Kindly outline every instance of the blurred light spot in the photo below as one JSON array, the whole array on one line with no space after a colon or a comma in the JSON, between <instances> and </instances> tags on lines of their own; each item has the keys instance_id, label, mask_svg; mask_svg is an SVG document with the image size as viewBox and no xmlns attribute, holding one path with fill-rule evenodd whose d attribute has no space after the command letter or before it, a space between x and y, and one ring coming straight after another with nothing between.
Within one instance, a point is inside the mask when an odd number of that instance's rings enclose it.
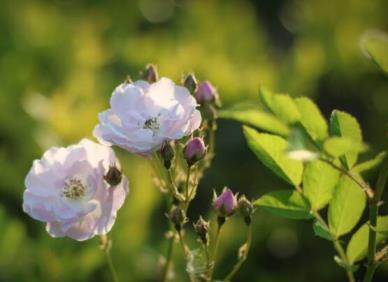
<instances>
[{"instance_id":1,"label":"blurred light spot","mask_svg":"<svg viewBox=\"0 0 388 282\"><path fill-rule=\"evenodd\" d=\"M172 17L174 13L174 0L140 0L139 3L139 8L144 17L150 22L153 23L158 23L166 21Z\"/></svg>"},{"instance_id":2,"label":"blurred light spot","mask_svg":"<svg viewBox=\"0 0 388 282\"><path fill-rule=\"evenodd\" d=\"M273 256L277 258L284 259L288 258L292 256L297 252L298 246L298 239L296 234L293 229L287 228L282 227L274 230L271 234L267 242L267 246L270 252Z\"/></svg>"},{"instance_id":3,"label":"blurred light spot","mask_svg":"<svg viewBox=\"0 0 388 282\"><path fill-rule=\"evenodd\" d=\"M37 120L46 120L48 116L49 112L49 101L46 97L39 93L32 93L28 95L27 95L25 99L22 101L24 110L29 114L29 115Z\"/></svg>"}]
</instances>

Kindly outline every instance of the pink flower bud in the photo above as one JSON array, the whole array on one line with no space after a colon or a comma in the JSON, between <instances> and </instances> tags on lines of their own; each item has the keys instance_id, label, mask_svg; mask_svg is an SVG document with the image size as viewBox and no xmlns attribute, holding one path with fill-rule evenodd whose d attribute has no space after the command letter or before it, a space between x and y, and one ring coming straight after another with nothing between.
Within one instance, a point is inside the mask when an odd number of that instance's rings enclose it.
<instances>
[{"instance_id":1,"label":"pink flower bud","mask_svg":"<svg viewBox=\"0 0 388 282\"><path fill-rule=\"evenodd\" d=\"M204 81L199 84L195 93L195 97L198 103L200 104L204 104L210 102L215 101L217 96L218 95L216 90L210 81Z\"/></svg>"},{"instance_id":2,"label":"pink flower bud","mask_svg":"<svg viewBox=\"0 0 388 282\"><path fill-rule=\"evenodd\" d=\"M198 137L191 139L187 144L184 149L184 157L188 164L190 166L194 164L205 156L206 152L206 148L203 139L199 137Z\"/></svg>"},{"instance_id":3,"label":"pink flower bud","mask_svg":"<svg viewBox=\"0 0 388 282\"><path fill-rule=\"evenodd\" d=\"M233 193L229 188L225 187L222 193L218 197L214 192L213 208L223 217L231 216L234 212L237 206L237 201L236 197Z\"/></svg>"}]
</instances>

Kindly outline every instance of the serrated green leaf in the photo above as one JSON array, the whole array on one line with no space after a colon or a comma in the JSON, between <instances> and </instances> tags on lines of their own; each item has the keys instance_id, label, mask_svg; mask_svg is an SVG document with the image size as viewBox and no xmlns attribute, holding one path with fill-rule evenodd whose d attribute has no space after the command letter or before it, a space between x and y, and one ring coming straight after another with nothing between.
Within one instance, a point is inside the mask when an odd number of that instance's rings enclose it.
<instances>
[{"instance_id":1,"label":"serrated green leaf","mask_svg":"<svg viewBox=\"0 0 388 282\"><path fill-rule=\"evenodd\" d=\"M369 232L369 223L366 223L360 227L354 234L348 244L347 249L347 254L350 264L361 260L366 256L368 248ZM388 230L388 216L381 216L377 218L377 228L375 229L382 230ZM388 238L388 232L378 232L376 235L376 239L377 245Z\"/></svg>"},{"instance_id":2,"label":"serrated green leaf","mask_svg":"<svg viewBox=\"0 0 388 282\"><path fill-rule=\"evenodd\" d=\"M325 151L331 155L331 156L338 157L355 153L363 152L367 150L367 146L364 144L360 142L358 142L346 137L332 137L327 139L324 143L324 147Z\"/></svg>"},{"instance_id":3,"label":"serrated green leaf","mask_svg":"<svg viewBox=\"0 0 388 282\"><path fill-rule=\"evenodd\" d=\"M268 211L274 214L293 219L307 219L312 217L310 213L310 208L308 203L304 199L302 195L298 192L294 190L280 190L268 193L262 196L262 197L255 201L255 205Z\"/></svg>"},{"instance_id":4,"label":"serrated green leaf","mask_svg":"<svg viewBox=\"0 0 388 282\"><path fill-rule=\"evenodd\" d=\"M366 198L365 194L350 178L345 175L343 175L340 179L336 187L332 200L330 202L328 219L329 217L329 225L331 233L337 237L337 238L351 231L358 222L365 208L366 202Z\"/></svg>"},{"instance_id":5,"label":"serrated green leaf","mask_svg":"<svg viewBox=\"0 0 388 282\"><path fill-rule=\"evenodd\" d=\"M360 173L367 171L372 170L376 168L382 163L385 158L387 154L384 150L383 152L380 152L377 156L372 159L361 163L355 166L353 169L355 172Z\"/></svg>"},{"instance_id":6,"label":"serrated green leaf","mask_svg":"<svg viewBox=\"0 0 388 282\"><path fill-rule=\"evenodd\" d=\"M362 144L362 135L360 127L356 119L348 113L336 110L334 110L331 115L330 120L330 131L332 135L341 137L345 137L351 140L357 144ZM345 158L345 163L349 169L353 167L357 160L358 156L358 152L350 152L345 155L344 160Z\"/></svg>"},{"instance_id":7,"label":"serrated green leaf","mask_svg":"<svg viewBox=\"0 0 388 282\"><path fill-rule=\"evenodd\" d=\"M277 134L284 136L287 136L289 132L288 126L273 115L259 110L260 109L245 109L243 110L222 110L218 112L220 118L228 119L232 119L240 122L244 124L252 126L259 129Z\"/></svg>"},{"instance_id":8,"label":"serrated green leaf","mask_svg":"<svg viewBox=\"0 0 388 282\"><path fill-rule=\"evenodd\" d=\"M249 148L251 149L262 163L280 177L294 186L299 185L301 182L303 170L303 164L301 161L289 159L286 154L287 144L286 140L278 136L264 133L260 133L250 127L244 126L243 130L247 140Z\"/></svg>"},{"instance_id":9,"label":"serrated green leaf","mask_svg":"<svg viewBox=\"0 0 388 282\"><path fill-rule=\"evenodd\" d=\"M339 179L340 173L328 164L324 162L319 160L315 160L307 164L303 177L303 192L309 201L313 210L317 210L322 208L328 204L331 199L333 195L334 189Z\"/></svg>"},{"instance_id":10,"label":"serrated green leaf","mask_svg":"<svg viewBox=\"0 0 388 282\"><path fill-rule=\"evenodd\" d=\"M291 124L296 122L301 119L301 115L295 102L289 95L285 94L274 94L264 88L261 88L259 94L260 100L265 107L281 120L287 123Z\"/></svg>"},{"instance_id":11,"label":"serrated green leaf","mask_svg":"<svg viewBox=\"0 0 388 282\"><path fill-rule=\"evenodd\" d=\"M314 234L319 237L323 238L327 240L332 241L332 238L330 233L329 230L325 229L327 228L321 224L321 222L317 221L314 221L313 226Z\"/></svg>"},{"instance_id":12,"label":"serrated green leaf","mask_svg":"<svg viewBox=\"0 0 388 282\"><path fill-rule=\"evenodd\" d=\"M363 49L368 57L388 75L388 34L381 32L369 32L363 36L362 45Z\"/></svg>"},{"instance_id":13,"label":"serrated green leaf","mask_svg":"<svg viewBox=\"0 0 388 282\"><path fill-rule=\"evenodd\" d=\"M310 135L314 140L321 140L325 139L328 135L328 128L327 123L320 111L314 102L308 98L304 97L294 99L297 106L298 110L301 114L301 118L300 121Z\"/></svg>"}]
</instances>

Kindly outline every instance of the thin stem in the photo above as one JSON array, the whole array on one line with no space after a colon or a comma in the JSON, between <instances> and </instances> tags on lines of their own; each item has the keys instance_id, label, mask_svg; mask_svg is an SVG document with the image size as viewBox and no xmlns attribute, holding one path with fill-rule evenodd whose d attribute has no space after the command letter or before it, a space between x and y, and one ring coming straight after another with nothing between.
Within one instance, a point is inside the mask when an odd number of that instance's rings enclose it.
<instances>
[{"instance_id":1,"label":"thin stem","mask_svg":"<svg viewBox=\"0 0 388 282\"><path fill-rule=\"evenodd\" d=\"M212 269L210 270L210 274L209 276L211 281L212 277L215 267L215 265L217 257L219 242L221 232L222 228L222 225L218 224L216 233L215 238L215 243L214 249L211 260L212 262Z\"/></svg>"},{"instance_id":2,"label":"thin stem","mask_svg":"<svg viewBox=\"0 0 388 282\"><path fill-rule=\"evenodd\" d=\"M320 158L320 160L325 162L332 166L334 168L347 176L354 182L367 194L368 198L373 198L374 194L374 191L370 188L368 184L363 181L358 179L353 175L351 171L348 171L328 160L324 158Z\"/></svg>"},{"instance_id":3,"label":"thin stem","mask_svg":"<svg viewBox=\"0 0 388 282\"><path fill-rule=\"evenodd\" d=\"M252 238L252 224L249 224L248 229L247 239L245 245L244 243L243 248L245 248L244 253L239 259L235 265L234 266L231 272L227 275L223 281L231 281L231 280L233 277L238 271L247 258L251 246Z\"/></svg>"},{"instance_id":4,"label":"thin stem","mask_svg":"<svg viewBox=\"0 0 388 282\"><path fill-rule=\"evenodd\" d=\"M202 245L204 249L206 257L206 260L208 268L209 268L210 264L210 257L208 245L202 242Z\"/></svg>"},{"instance_id":5,"label":"thin stem","mask_svg":"<svg viewBox=\"0 0 388 282\"><path fill-rule=\"evenodd\" d=\"M108 250L104 252L105 254L105 258L106 256L107 263L109 267L110 272L112 277L112 281L114 282L118 282L119 281L118 278L117 274L114 267L113 263L110 253L110 251Z\"/></svg>"},{"instance_id":6,"label":"thin stem","mask_svg":"<svg viewBox=\"0 0 388 282\"><path fill-rule=\"evenodd\" d=\"M347 265L349 265L349 261L347 256L343 247L338 240L335 235L334 235L329 231L334 247L343 262ZM330 230L329 227L326 222L322 217L317 211L313 211L311 212L315 219L321 223L324 227L326 230ZM347 270L346 272L348 279L349 282L356 282L353 272Z\"/></svg>"},{"instance_id":7,"label":"thin stem","mask_svg":"<svg viewBox=\"0 0 388 282\"><path fill-rule=\"evenodd\" d=\"M189 252L188 248L185 243L183 238L182 233L181 231L177 231L179 239L179 241L185 256L187 258L189 254Z\"/></svg>"},{"instance_id":8,"label":"thin stem","mask_svg":"<svg viewBox=\"0 0 388 282\"><path fill-rule=\"evenodd\" d=\"M174 246L175 234L173 234L169 241L168 250L167 252L166 263L162 276L162 280L160 281L164 282L167 281L169 272L171 266L173 253L174 249Z\"/></svg>"},{"instance_id":9,"label":"thin stem","mask_svg":"<svg viewBox=\"0 0 388 282\"><path fill-rule=\"evenodd\" d=\"M109 235L101 235L100 238L100 246L103 251L105 255L105 257L109 270L111 276L112 282L116 282L120 281L118 279L117 273L114 267L110 252L111 246L111 239L107 236Z\"/></svg>"},{"instance_id":10,"label":"thin stem","mask_svg":"<svg viewBox=\"0 0 388 282\"><path fill-rule=\"evenodd\" d=\"M190 183L191 166L188 166L186 178L185 193L185 210L186 212L190 201L189 195Z\"/></svg>"},{"instance_id":11,"label":"thin stem","mask_svg":"<svg viewBox=\"0 0 388 282\"><path fill-rule=\"evenodd\" d=\"M376 268L377 270L376 253L376 233L378 210L378 204L381 199L383 193L385 188L386 181L388 174L388 159L382 165L379 175L377 180L375 193L373 198L369 200L369 222L370 226L369 228L368 251L368 260L367 269L366 273L364 277L364 282L368 282L372 281Z\"/></svg>"},{"instance_id":12,"label":"thin stem","mask_svg":"<svg viewBox=\"0 0 388 282\"><path fill-rule=\"evenodd\" d=\"M377 268L377 264L373 264L373 265L367 267L367 270L364 277L364 282L371 282L375 273L375 272Z\"/></svg>"}]
</instances>

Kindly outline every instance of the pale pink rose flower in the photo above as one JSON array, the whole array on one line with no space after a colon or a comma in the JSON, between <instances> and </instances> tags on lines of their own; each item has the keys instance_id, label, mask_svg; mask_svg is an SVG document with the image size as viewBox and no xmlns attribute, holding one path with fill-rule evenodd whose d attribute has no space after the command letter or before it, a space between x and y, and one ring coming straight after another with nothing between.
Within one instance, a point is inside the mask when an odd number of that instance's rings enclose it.
<instances>
[{"instance_id":1,"label":"pale pink rose flower","mask_svg":"<svg viewBox=\"0 0 388 282\"><path fill-rule=\"evenodd\" d=\"M148 156L154 151L161 148L162 144L166 141L171 140L177 140L189 135L199 127L201 122L201 117L200 112L195 108L198 106L195 99L185 87L175 85L173 81L167 78L162 78L156 82L151 84L142 80L132 83L125 83L118 86L114 91L110 100L110 104L111 108L99 114L99 123L94 130L94 135L102 144L109 145L116 145L130 152L136 153L144 156Z\"/></svg>"},{"instance_id":2,"label":"pale pink rose flower","mask_svg":"<svg viewBox=\"0 0 388 282\"><path fill-rule=\"evenodd\" d=\"M46 229L52 237L69 237L79 241L87 240L96 235L105 234L110 231L116 219L117 211L123 204L128 191L128 179L123 175L120 183L113 187L103 179L111 165L120 166L119 162L111 148L91 141L84 138L80 143L64 148L53 147L45 152L41 159L35 160L31 169L25 179L26 188L23 199L23 210L36 220L47 222Z\"/></svg>"}]
</instances>

